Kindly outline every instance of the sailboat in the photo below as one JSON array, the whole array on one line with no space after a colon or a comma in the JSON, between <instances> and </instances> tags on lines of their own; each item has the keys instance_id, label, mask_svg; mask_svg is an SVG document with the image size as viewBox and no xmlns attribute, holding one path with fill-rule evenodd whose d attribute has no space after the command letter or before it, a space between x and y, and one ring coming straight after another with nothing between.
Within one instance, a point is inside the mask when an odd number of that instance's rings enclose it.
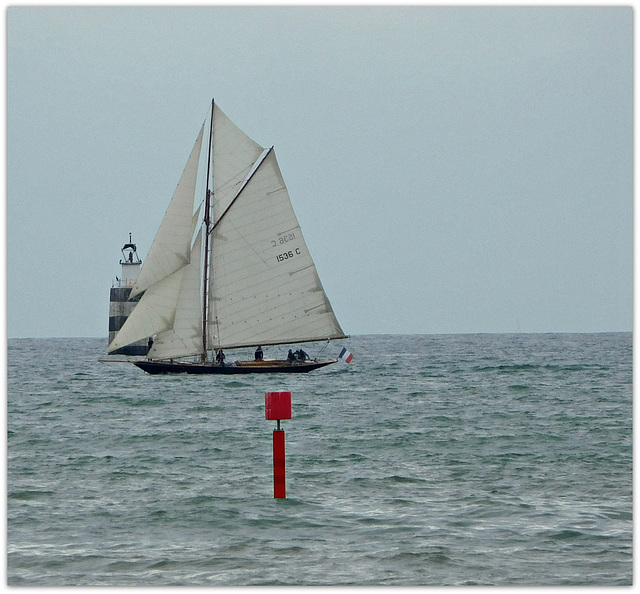
<instances>
[{"instance_id":1,"label":"sailboat","mask_svg":"<svg viewBox=\"0 0 640 594\"><path fill-rule=\"evenodd\" d=\"M241 373L296 373L307 372L338 362L337 358L311 359L301 350L284 360L263 358L260 347L347 338L339 324L323 288L296 217L273 148L264 149L238 128L212 100L210 114L200 128L195 144L129 298L139 298L139 302L108 347L108 354L143 339L152 339L153 343L145 359L133 363L148 373L236 374ZM258 346L254 360L227 361L226 350ZM206 180L199 185L205 196L197 197L199 170L206 170ZM209 125L205 162L203 146L207 121Z\"/></svg>"}]
</instances>

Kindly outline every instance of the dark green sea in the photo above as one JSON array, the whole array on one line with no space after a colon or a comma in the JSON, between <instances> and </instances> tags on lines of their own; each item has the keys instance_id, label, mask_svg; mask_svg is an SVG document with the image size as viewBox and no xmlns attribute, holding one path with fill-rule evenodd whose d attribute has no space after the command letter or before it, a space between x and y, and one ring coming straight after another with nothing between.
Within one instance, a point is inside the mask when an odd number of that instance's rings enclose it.
<instances>
[{"instance_id":1,"label":"dark green sea","mask_svg":"<svg viewBox=\"0 0 640 594\"><path fill-rule=\"evenodd\" d=\"M130 364L102 364L106 339L17 339L8 341L7 584L17 586L77 586L388 585L601 586L632 585L632 333L406 336L359 336L343 342L355 357L351 365L341 363L301 376L150 376ZM291 390L294 417L286 422L287 500L273 499L271 446L274 423L264 419L264 392ZM323 356L338 355L342 344L330 344ZM286 355L286 349L270 347L264 356ZM322 347L310 345L304 349L313 355Z\"/></svg>"}]
</instances>

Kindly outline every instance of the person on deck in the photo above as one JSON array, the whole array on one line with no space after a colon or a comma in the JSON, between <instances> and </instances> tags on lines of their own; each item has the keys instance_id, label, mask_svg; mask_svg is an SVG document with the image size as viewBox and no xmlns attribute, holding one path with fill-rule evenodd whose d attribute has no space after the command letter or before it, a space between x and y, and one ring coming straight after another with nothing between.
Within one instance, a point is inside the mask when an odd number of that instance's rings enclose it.
<instances>
[{"instance_id":1,"label":"person on deck","mask_svg":"<svg viewBox=\"0 0 640 594\"><path fill-rule=\"evenodd\" d=\"M223 365L224 365L224 362L225 356L222 350L223 349L221 349L217 351L216 356L216 360L218 364Z\"/></svg>"},{"instance_id":2,"label":"person on deck","mask_svg":"<svg viewBox=\"0 0 640 594\"><path fill-rule=\"evenodd\" d=\"M293 350L289 349L287 358L289 362L291 362L295 361L295 356L292 351Z\"/></svg>"},{"instance_id":3,"label":"person on deck","mask_svg":"<svg viewBox=\"0 0 640 594\"><path fill-rule=\"evenodd\" d=\"M261 346L258 346L255 352L255 359L256 361L260 361L263 360L263 352Z\"/></svg>"}]
</instances>

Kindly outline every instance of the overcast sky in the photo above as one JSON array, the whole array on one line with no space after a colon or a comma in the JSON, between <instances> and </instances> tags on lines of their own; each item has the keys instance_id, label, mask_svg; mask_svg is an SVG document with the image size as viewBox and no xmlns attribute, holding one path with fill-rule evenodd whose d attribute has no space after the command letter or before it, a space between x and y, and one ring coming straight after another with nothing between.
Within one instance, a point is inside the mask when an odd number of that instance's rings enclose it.
<instances>
[{"instance_id":1,"label":"overcast sky","mask_svg":"<svg viewBox=\"0 0 640 594\"><path fill-rule=\"evenodd\" d=\"M119 269L120 249L131 233L144 259L213 98L244 132L264 147L273 145L308 245L339 321L347 333L585 332L632 331L632 8L588 7L416 7L402 8L340 7L45 8L8 7L7 280L8 337L108 336L109 288Z\"/></svg>"}]
</instances>

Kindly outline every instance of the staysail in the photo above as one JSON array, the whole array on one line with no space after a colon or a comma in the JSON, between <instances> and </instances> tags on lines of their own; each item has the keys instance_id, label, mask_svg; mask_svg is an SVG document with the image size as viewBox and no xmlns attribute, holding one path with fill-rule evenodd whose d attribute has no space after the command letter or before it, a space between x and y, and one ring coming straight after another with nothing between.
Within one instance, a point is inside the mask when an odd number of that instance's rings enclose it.
<instances>
[{"instance_id":1,"label":"staysail","mask_svg":"<svg viewBox=\"0 0 640 594\"><path fill-rule=\"evenodd\" d=\"M193 215L196 183L204 130L204 123L131 295L143 293L139 302L109 347L109 352L144 338L155 336L155 341L148 355L149 359L168 359L199 355L204 359L207 350L249 346L283 344L345 338L320 281L297 220L273 149L265 150L246 135L214 103L212 113L208 164L209 177L203 216ZM197 224L203 226L192 246L192 240Z\"/></svg>"},{"instance_id":2,"label":"staysail","mask_svg":"<svg viewBox=\"0 0 640 594\"><path fill-rule=\"evenodd\" d=\"M158 334L151 349L147 355L151 358L173 358L203 354L204 350L201 333L202 327L200 279L201 271L202 234L199 232L191 252L191 261L183 270L182 280L175 306L175 315L170 328Z\"/></svg>"},{"instance_id":3,"label":"staysail","mask_svg":"<svg viewBox=\"0 0 640 594\"><path fill-rule=\"evenodd\" d=\"M109 353L128 345L168 330L172 328L181 285L184 272L184 267L148 288L108 348Z\"/></svg>"},{"instance_id":4,"label":"staysail","mask_svg":"<svg viewBox=\"0 0 640 594\"><path fill-rule=\"evenodd\" d=\"M200 269L202 245L200 231L191 251L190 263L174 273L162 279L147 289L108 349L108 353L132 343L156 335L156 340L150 352L153 356L164 358L177 357L201 354L204 352L201 334L202 322L200 304Z\"/></svg>"}]
</instances>

